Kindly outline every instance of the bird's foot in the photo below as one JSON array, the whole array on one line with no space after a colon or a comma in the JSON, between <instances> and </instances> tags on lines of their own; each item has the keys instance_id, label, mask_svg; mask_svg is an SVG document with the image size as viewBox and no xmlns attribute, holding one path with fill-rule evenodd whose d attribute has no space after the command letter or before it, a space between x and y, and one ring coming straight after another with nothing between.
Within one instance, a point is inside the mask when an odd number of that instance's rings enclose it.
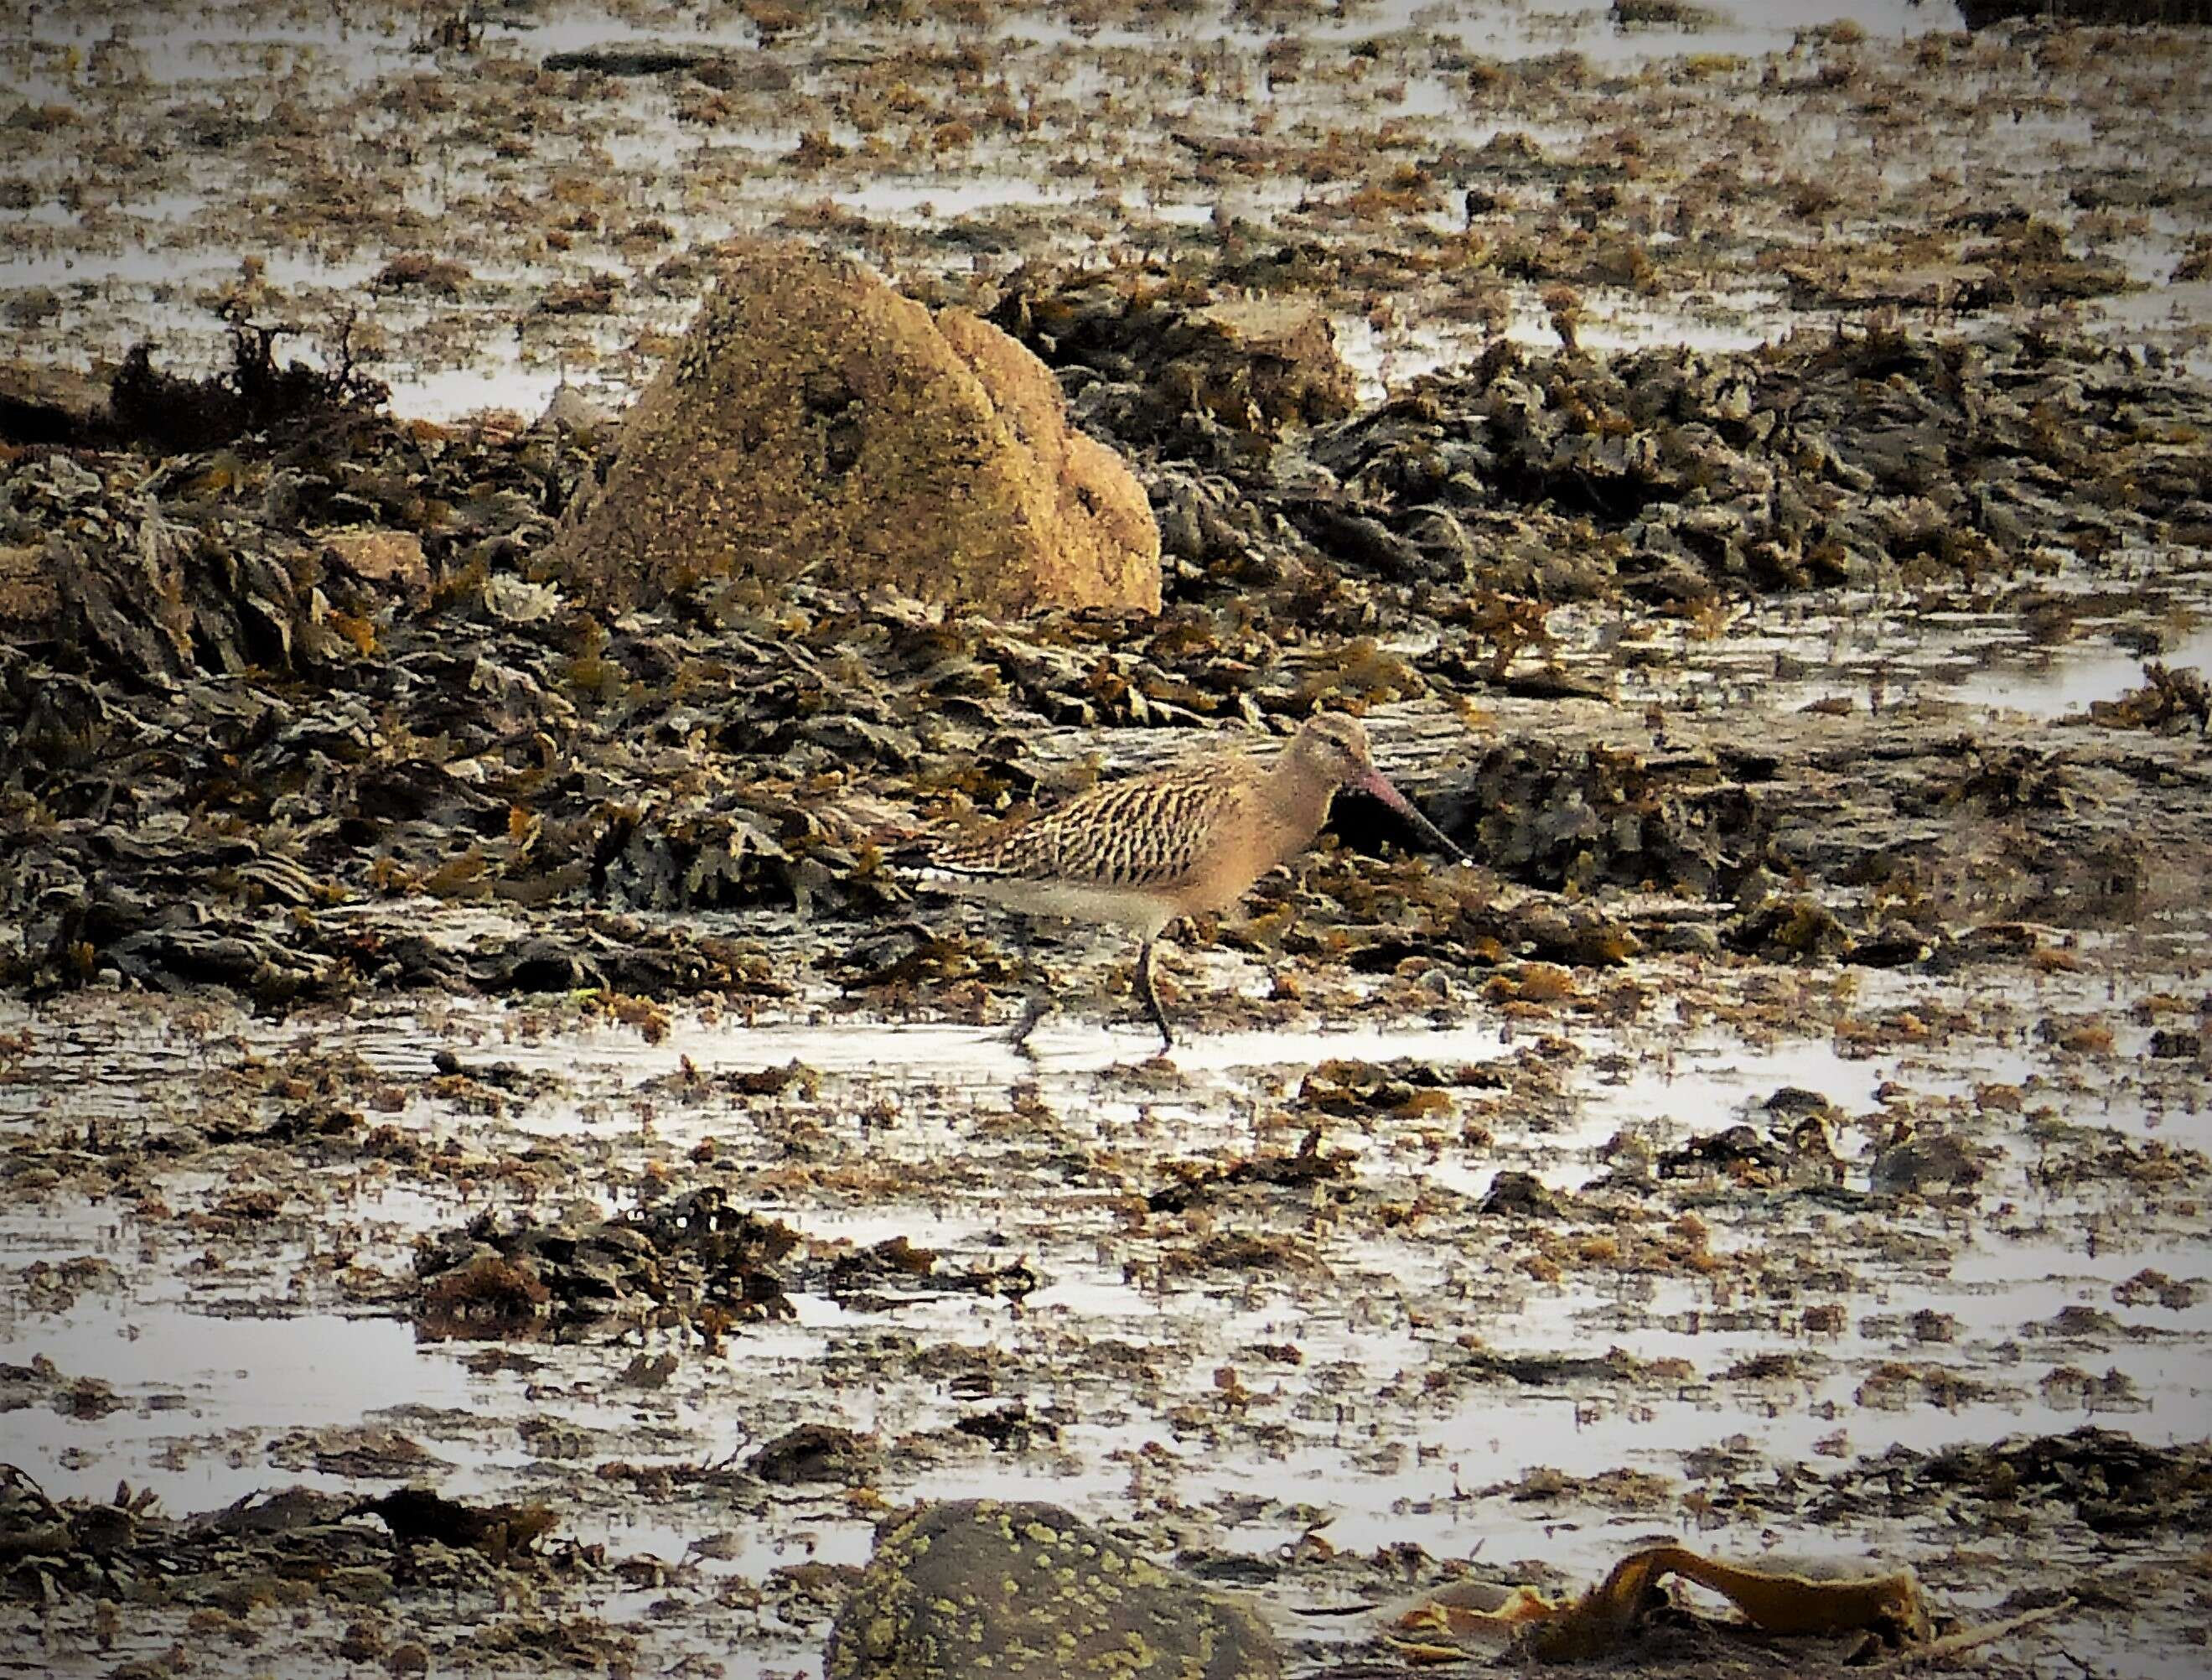
<instances>
[{"instance_id":1,"label":"bird's foot","mask_svg":"<svg viewBox=\"0 0 2212 1680\"><path fill-rule=\"evenodd\" d=\"M1031 1044L1031 1036L1044 1019L1053 1012L1054 1006L1049 997L1042 992L1032 992L1024 1000L1021 1014L1005 1036L1005 1043L1024 1057L1033 1062L1036 1059L1036 1054Z\"/></svg>"},{"instance_id":2,"label":"bird's foot","mask_svg":"<svg viewBox=\"0 0 2212 1680\"><path fill-rule=\"evenodd\" d=\"M1141 949L1135 975L1136 987L1146 1006L1150 1018L1161 1034L1161 1053L1164 1055L1175 1047L1174 1034L1158 997L1153 974L1153 946L1147 941Z\"/></svg>"}]
</instances>

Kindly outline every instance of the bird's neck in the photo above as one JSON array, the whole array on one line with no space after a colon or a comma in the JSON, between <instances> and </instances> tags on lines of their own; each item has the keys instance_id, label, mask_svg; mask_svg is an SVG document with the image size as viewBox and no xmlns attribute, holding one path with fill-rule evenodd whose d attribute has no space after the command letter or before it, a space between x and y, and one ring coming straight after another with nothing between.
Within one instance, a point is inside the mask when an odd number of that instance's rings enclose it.
<instances>
[{"instance_id":1,"label":"bird's neck","mask_svg":"<svg viewBox=\"0 0 2212 1680\"><path fill-rule=\"evenodd\" d=\"M1270 825L1279 834L1279 861L1285 861L1309 847L1327 819L1336 788L1334 782L1294 752L1285 752L1272 768L1262 786L1262 800Z\"/></svg>"}]
</instances>

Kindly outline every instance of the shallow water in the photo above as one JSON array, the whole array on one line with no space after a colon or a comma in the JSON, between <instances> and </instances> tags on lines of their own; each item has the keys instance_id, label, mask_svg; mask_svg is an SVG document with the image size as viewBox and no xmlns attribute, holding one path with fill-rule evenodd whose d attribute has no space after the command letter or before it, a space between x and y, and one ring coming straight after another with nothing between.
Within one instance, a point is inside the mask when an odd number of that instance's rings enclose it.
<instances>
[{"instance_id":1,"label":"shallow water","mask_svg":"<svg viewBox=\"0 0 2212 1680\"><path fill-rule=\"evenodd\" d=\"M615 184L609 224L650 216L692 248L775 224L799 207L826 208L926 242L956 227L968 234L897 260L948 269L1009 265L1047 248L1086 261L1106 246L1200 239L1224 210L1272 237L1294 237L1307 212L1349 190L1255 170L1125 169L1105 156L1132 140L1095 131L1096 108L1123 110L1172 161L1178 128L1331 136L1352 122L1400 125L1424 148L1472 152L1504 128L1528 134L1553 156L1573 158L1592 135L1468 92L1463 63L1578 53L1596 73L1665 78L1670 64L1769 61L1785 78L1808 74L1829 51L1806 32L1844 17L1863 26L1869 52L1960 25L1955 6L1892 0L1714 9L1698 27L1616 27L1603 3L1546 7L1372 5L1298 26L1319 50L1373 42L1371 70L1274 80L1260 57L1278 37L1217 5L1145 32L1066 30L1048 9L999 15L991 43L995 84L1041 114L1018 143L869 150L872 137L838 115L853 64L884 50L953 49L969 36L933 25L878 33L840 21L784 38L778 50L812 127L852 154L829 173L793 170L788 161L799 129L747 108L702 126L660 77L623 78L592 91L592 119L541 134L529 170L489 146L482 125L398 119L377 107L378 91L437 85L460 64L534 63L556 52L657 45L746 57L761 50L750 21L681 11L635 20L577 5L488 22L470 57L428 50L427 17L275 15L250 4L126 19L125 72L90 70L112 26L103 18L44 8L0 26L25 94L109 121L118 87L219 106L269 84L297 88L374 134L378 187L410 211L304 233L256 166L216 149L154 188L126 178L124 222L104 209L109 187L41 156L21 218L36 236L0 253L0 290L51 292L38 332L57 361L82 367L151 339L167 367L198 374L223 366L228 343L211 309L252 256L303 334L285 350L313 364L325 325L354 312L400 341L434 331L434 353L395 354L386 368L395 412L440 421L495 408L533 416L564 376L618 407L652 370L633 350L641 332L678 326L690 297L659 302L658 251L537 247L528 265L490 263L481 219L494 204L541 192L546 173ZM1598 350L1664 344L1739 349L1831 317L1791 307L1771 273L1717 271L1709 289L1653 295L1584 286L1582 343ZM2072 155L2141 140L2092 129L2087 117L2020 110L1972 135L1978 167L2027 192L2039 177L2063 179ZM1425 320L1378 332L1346 308L1335 323L1368 397L1480 349L1480 333ZM2186 285L2089 302L2122 337L2180 345L2203 315ZM465 298L451 303L369 287L392 255L435 247L474 271ZM1710 98L1738 101L1815 171L1834 162L1833 119L1794 109L1775 123L1755 88L1726 92L1729 70ZM625 281L611 314L547 324L531 307L552 286L601 271ZM2147 279L2163 280L2191 229L2154 223L2107 245ZM1533 345L1553 341L1540 285L1510 283L1506 332ZM1457 233L1457 173L1447 206L1424 217L1435 240ZM1918 164L1874 158L1907 187L1925 180ZM1207 79L1201 96L1186 100L1171 85L1194 67ZM2130 108L2114 120L2158 125L2156 112ZM486 324L457 341L462 315Z\"/></svg>"},{"instance_id":2,"label":"shallow water","mask_svg":"<svg viewBox=\"0 0 2212 1680\"><path fill-rule=\"evenodd\" d=\"M1876 711L1928 701L2048 720L2085 718L2093 703L2116 700L2146 683L2145 664L2156 660L2172 669L2212 670L2212 554L2197 548L2121 559L2095 574L2063 575L2039 581L2038 587L2054 598L2137 591L2142 611L2127 620L2088 614L2064 629L2065 640L2039 642L2015 610L1923 604L1906 594L1779 597L1753 605L1731 623L1722 642L1699 645L1695 656L1670 660L1643 659L1622 672L1619 687L1624 702L1655 700L1671 706L1688 698L1723 707L1749 702L1785 711L1838 700ZM2114 644L2113 632L2141 633L2148 618L2164 645L2145 652ZM1584 642L1606 632L1606 624L1561 616L1553 622Z\"/></svg>"},{"instance_id":3,"label":"shallow water","mask_svg":"<svg viewBox=\"0 0 2212 1680\"><path fill-rule=\"evenodd\" d=\"M928 1185L914 1199L765 1193L757 1204L834 1251L899 1237L951 1254L1032 1253L1047 1280L1018 1315L988 1299L929 1295L891 1310L901 1336L1036 1358L1034 1398L1089 1397L1044 1464L967 1460L892 1475L897 1494L1030 1490L1110 1508L1130 1472L1115 1465L1177 1405L1202 1404L1217 1364L1237 1364L1267 1410L1306 1416L1288 1458L1220 1441L1175 1470L1185 1498L1292 1485L1329 1512L1337 1544L1413 1538L1447 1554L1478 1531L1504 1544L1492 1504L1447 1494L1559 1465L1632 1463L1666 1474L1682 1454L1738 1438L1778 1460L1802 1460L1846 1418L1853 1452L2071 1426L2080 1403L2039 1385L2060 1364L2122 1373L2133 1386L2132 1431L2163 1441L2199 1428L2212 1309L2112 1308L2112 1284L2149 1265L2183 1277L2202 1271L2202 1251L2180 1237L2076 1222L2090 1199L2036 1193L2019 1176L2038 1154L2004 1115L1976 1124L1995 1151L1981 1205L2009 1199L2025 1235L1907 1214L1956 1247L1941 1268L1875 1269L1841 1298L1841 1330L1808 1336L1790 1309L1729 1310L1696 1280L1637 1277L1507 1293L1480 1314L1482 1342L1502 1353L1553 1358L1620 1348L1642 1360L1684 1360L1679 1398L1580 1379L1530 1389L1494 1383L1441 1406L1366 1398L1454 1360L1447 1338L1412 1326L1498 1289L1453 1251L1419 1239L1321 1235L1336 1271L1366 1281L1316 1295L1296 1278L1133 1282L1114 1219L1091 1197L1007 1200L984 1187L1021 1138L975 1129L1024 1089L1064 1136L1131 1160L1249 1148L1256 1113L1323 1057L1477 1065L1511 1052L1498 1026L1194 1036L1143 1090L1127 1085L1152 1047L1138 1033L1048 1026L1033 1065L977 1031L951 1026L729 1026L681 1016L657 1044L622 1028L568 1030L472 1004L276 1026L119 998L0 1022L33 1038L1 1092L7 1129L119 1121L147 1093L188 1088L207 1062L354 1050L381 1074L419 1080L438 1045L459 1045L466 1062L558 1071L562 1085L489 1122L416 1095L397 1118L427 1135L588 1142L602 1160L676 1153L702 1139L773 1162L765 1122L778 1106L642 1094L687 1063L702 1075L798 1062L819 1071L829 1117L893 1104L896 1123L828 1134L834 1159L914 1165ZM470 1379L458 1363L476 1344L416 1342L404 1322L328 1311L320 1286L275 1291L252 1244L213 1280L180 1279L176 1245L116 1212L60 1199L7 1217L9 1264L96 1252L122 1270L123 1290L51 1317L18 1308L0 1322L0 1363L47 1355L67 1374L113 1384L123 1409L85 1422L34 1409L10 1419L15 1455L56 1494L151 1484L173 1507L204 1507L287 1479L265 1458L282 1431L369 1421L402 1408L459 1409L477 1425L417 1433L453 1487L496 1490L528 1464L504 1419L533 1410L517 1378ZM1778 1087L1816 1090L1846 1116L1880 1116L1885 1087L1956 1104L1993 1078L2021 1084L2072 1124L2145 1135L2152 1114L2099 1084L2044 1080L2048 1052L1984 1040L1867 1055L1820 1037L1752 1044L1729 1033L1614 1035L1577 1028L1566 1126L1494 1121L1487 1146L1409 1150L1389 1125L1340 1123L1326 1133L1376 1192L1470 1206L1507 1166L1571 1192L1601 1178L1601 1145L1626 1129L1664 1148L1748 1117ZM740 1330L720 1357L687 1353L667 1398L686 1458L726 1455L760 1423L715 1418L722 1395L811 1394L802 1410L889 1435L945 1426L963 1405L885 1367L861 1386L822 1391L812 1368L882 1334L883 1318L800 1292L795 1322ZM447 1191L337 1194L317 1222L397 1263L413 1235L465 1216ZM2001 1391L1961 1409L1853 1404L1871 1366L1899 1355L1967 1369ZM628 1354L528 1347L560 1377L563 1421L620 1434L626 1410L603 1386ZM1169 1361L1139 1394L1097 1388L1079 1350L1102 1340L1160 1349ZM2075 1346L2021 1337L2069 1303L2099 1306L2151 1337ZM1756 1202L1709 1210L1717 1253L1774 1239ZM1816 1356L1802 1379L1737 1385L1719 1373L1771 1351ZM698 1536L675 1520L599 1531L665 1556ZM1948 1316L1948 1340L1920 1348L1881 1324L1922 1310ZM2212 1144L2212 1107L2155 1117L2171 1145ZM1297 1367L1243 1368L1237 1348L1297 1343ZM1870 1132L1837 1135L1850 1183L1864 1184ZM866 1525L832 1525L824 1555L851 1555ZM1909 1003L1926 983L1887 981L1881 1007ZM763 1532L739 1551L752 1567L784 1544ZM1332 1368L1364 1373L1352 1390L1314 1387ZM1265 1525L1230 1543L1274 1544Z\"/></svg>"},{"instance_id":4,"label":"shallow water","mask_svg":"<svg viewBox=\"0 0 2212 1680\"><path fill-rule=\"evenodd\" d=\"M1951 689L1952 697L1966 703L2018 711L2045 719L2087 710L2093 703L2114 700L2144 684L2143 666L2154 658L2172 669L2212 670L2212 625L2206 624L2172 641L2163 650L2149 654L2076 642L2033 662L2010 660L1978 670Z\"/></svg>"}]
</instances>

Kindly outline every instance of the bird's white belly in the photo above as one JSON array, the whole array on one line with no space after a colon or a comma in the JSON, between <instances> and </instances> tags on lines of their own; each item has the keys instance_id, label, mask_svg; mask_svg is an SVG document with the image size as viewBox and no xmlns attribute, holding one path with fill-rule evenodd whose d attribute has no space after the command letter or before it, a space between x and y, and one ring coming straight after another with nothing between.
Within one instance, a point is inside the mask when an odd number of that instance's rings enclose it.
<instances>
[{"instance_id":1,"label":"bird's white belly","mask_svg":"<svg viewBox=\"0 0 2212 1680\"><path fill-rule=\"evenodd\" d=\"M1176 908L1153 893L1120 888L1000 877L963 877L946 873L931 873L925 875L930 885L963 895L988 899L1023 913L1121 927L1144 939L1154 938L1177 915Z\"/></svg>"}]
</instances>

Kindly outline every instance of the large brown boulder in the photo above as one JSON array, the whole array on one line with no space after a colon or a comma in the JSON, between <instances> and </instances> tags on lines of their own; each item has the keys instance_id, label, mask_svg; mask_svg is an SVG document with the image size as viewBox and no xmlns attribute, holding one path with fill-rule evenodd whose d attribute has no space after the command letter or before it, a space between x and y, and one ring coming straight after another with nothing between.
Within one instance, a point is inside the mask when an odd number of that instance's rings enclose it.
<instances>
[{"instance_id":1,"label":"large brown boulder","mask_svg":"<svg viewBox=\"0 0 2212 1680\"><path fill-rule=\"evenodd\" d=\"M629 417L606 481L575 509L551 549L552 565L577 593L615 608L647 603L701 575L748 575L777 581L802 575L860 588L887 582L922 598L1010 614L1040 606L1159 608L1158 532L1142 488L1112 452L1067 424L1057 382L1032 354L971 314L949 308L936 318L854 261L799 247L751 247L723 282Z\"/></svg>"}]
</instances>

